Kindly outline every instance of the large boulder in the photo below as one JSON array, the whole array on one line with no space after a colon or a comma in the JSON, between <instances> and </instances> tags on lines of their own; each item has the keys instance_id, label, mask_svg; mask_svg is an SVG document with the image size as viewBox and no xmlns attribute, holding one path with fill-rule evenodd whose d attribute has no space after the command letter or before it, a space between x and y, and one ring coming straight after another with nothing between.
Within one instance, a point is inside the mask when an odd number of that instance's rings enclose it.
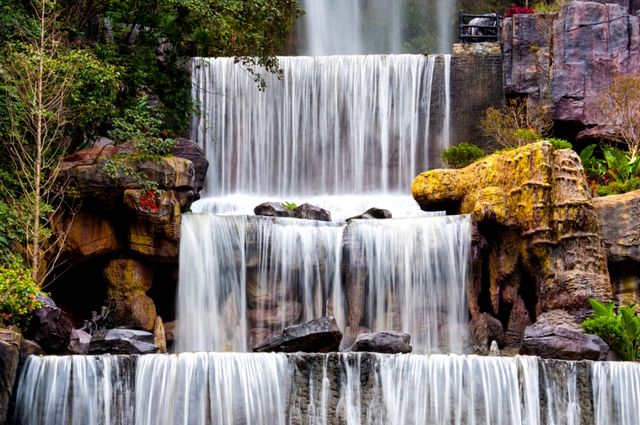
<instances>
[{"instance_id":1,"label":"large boulder","mask_svg":"<svg viewBox=\"0 0 640 425\"><path fill-rule=\"evenodd\" d=\"M565 360L597 360L601 361L606 359L609 351L609 347L600 337L593 335L581 333L562 326L556 326L540 324L535 324L525 329L524 339L520 350L520 354L538 356L544 358L549 358Z\"/></svg>"},{"instance_id":2,"label":"large boulder","mask_svg":"<svg viewBox=\"0 0 640 425\"><path fill-rule=\"evenodd\" d=\"M330 212L324 209L314 205L305 203L296 208L293 212L293 217L303 219L320 221L324 221L331 222L331 216Z\"/></svg>"},{"instance_id":3,"label":"large boulder","mask_svg":"<svg viewBox=\"0 0 640 425\"><path fill-rule=\"evenodd\" d=\"M323 317L301 324L285 328L282 332L275 335L253 347L253 352L306 352L321 353L338 351L342 335L333 317Z\"/></svg>"},{"instance_id":4,"label":"large boulder","mask_svg":"<svg viewBox=\"0 0 640 425\"><path fill-rule=\"evenodd\" d=\"M570 150L556 150L549 143L540 142L498 154L491 155L465 168L457 170L434 170L423 173L416 177L412 186L412 194L424 210L444 210L458 214L470 214L476 222L486 241L484 266L476 269L487 272L488 289L479 292L471 288L470 303L470 311L478 313L480 305L496 317L514 316L518 323L506 325L507 341L517 342L525 327L543 312L558 309L565 310L575 317L584 317L590 313L589 298L609 300L612 296L607 264L607 255L598 232L598 220L577 154Z\"/></svg>"},{"instance_id":5,"label":"large boulder","mask_svg":"<svg viewBox=\"0 0 640 425\"><path fill-rule=\"evenodd\" d=\"M404 353L409 353L413 350L410 344L410 335L405 333L394 331L381 331L383 332L363 333L358 335L353 345L345 351L366 352L373 352L393 354Z\"/></svg>"},{"instance_id":6,"label":"large boulder","mask_svg":"<svg viewBox=\"0 0 640 425\"><path fill-rule=\"evenodd\" d=\"M126 355L137 354L152 354L157 352L158 348L154 343L154 334L149 332L129 329L109 329L111 330L98 331L92 336L89 348L89 353L94 355L97 354L122 354Z\"/></svg>"},{"instance_id":7,"label":"large boulder","mask_svg":"<svg viewBox=\"0 0 640 425\"><path fill-rule=\"evenodd\" d=\"M22 342L22 336L18 333L5 329L0 329L0 424L4 424L7 419L10 402L12 398L15 381L17 377L18 368L20 360L20 354Z\"/></svg>"},{"instance_id":8,"label":"large boulder","mask_svg":"<svg viewBox=\"0 0 640 425\"><path fill-rule=\"evenodd\" d=\"M56 231L60 234L66 233L66 237L64 246L64 250L70 254L74 258L88 259L117 252L122 248L117 236L115 228L111 219L96 213L88 213L85 211L80 211L76 214L72 215L58 215L54 223Z\"/></svg>"},{"instance_id":9,"label":"large boulder","mask_svg":"<svg viewBox=\"0 0 640 425\"><path fill-rule=\"evenodd\" d=\"M68 345L73 327L72 320L63 310L56 306L55 302L51 298L40 295L38 297L43 304L33 315L28 328L24 336L35 341L49 354L64 354Z\"/></svg>"},{"instance_id":10,"label":"large boulder","mask_svg":"<svg viewBox=\"0 0 640 425\"><path fill-rule=\"evenodd\" d=\"M153 300L145 294L151 288L153 277L153 270L141 263L132 259L116 259L111 261L106 265L103 273L108 285L107 289L109 298L115 301L115 311L112 319L117 326L123 326L153 332L156 320L156 309Z\"/></svg>"}]
</instances>

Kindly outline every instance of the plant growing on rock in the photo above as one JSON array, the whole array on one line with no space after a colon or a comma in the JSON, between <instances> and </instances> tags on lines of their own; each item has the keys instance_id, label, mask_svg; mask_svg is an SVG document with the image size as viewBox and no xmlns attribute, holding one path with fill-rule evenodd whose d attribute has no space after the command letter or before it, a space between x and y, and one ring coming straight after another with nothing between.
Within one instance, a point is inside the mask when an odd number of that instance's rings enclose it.
<instances>
[{"instance_id":1,"label":"plant growing on rock","mask_svg":"<svg viewBox=\"0 0 640 425\"><path fill-rule=\"evenodd\" d=\"M594 315L582 322L582 326L587 332L601 337L617 355L621 360L634 361L640 359L640 317L635 311L635 306L621 306L616 314L614 303L604 304L594 299L589 300L593 310Z\"/></svg>"},{"instance_id":2,"label":"plant growing on rock","mask_svg":"<svg viewBox=\"0 0 640 425\"><path fill-rule=\"evenodd\" d=\"M483 149L467 143L461 143L457 145L443 150L442 155L441 153L442 160L445 164L453 168L462 168L480 159L486 155Z\"/></svg>"},{"instance_id":3,"label":"plant growing on rock","mask_svg":"<svg viewBox=\"0 0 640 425\"><path fill-rule=\"evenodd\" d=\"M600 196L604 196L629 192L640 188L640 157L633 159L628 154L613 147L607 146L602 147L603 158L597 158L594 154L597 145L590 145L581 152L580 157L584 168L588 183L594 193Z\"/></svg>"},{"instance_id":4,"label":"plant growing on rock","mask_svg":"<svg viewBox=\"0 0 640 425\"><path fill-rule=\"evenodd\" d=\"M283 207L290 211L292 211L296 209L298 207L296 203L295 202L291 202L285 201L281 203Z\"/></svg>"},{"instance_id":5,"label":"plant growing on rock","mask_svg":"<svg viewBox=\"0 0 640 425\"><path fill-rule=\"evenodd\" d=\"M512 148L521 146L535 141L543 137L548 136L553 126L553 122L548 111L542 107L537 105L529 105L526 100L516 99L511 99L501 108L489 107L484 113L483 117L480 122L480 129L485 136L491 139L504 148Z\"/></svg>"}]
</instances>

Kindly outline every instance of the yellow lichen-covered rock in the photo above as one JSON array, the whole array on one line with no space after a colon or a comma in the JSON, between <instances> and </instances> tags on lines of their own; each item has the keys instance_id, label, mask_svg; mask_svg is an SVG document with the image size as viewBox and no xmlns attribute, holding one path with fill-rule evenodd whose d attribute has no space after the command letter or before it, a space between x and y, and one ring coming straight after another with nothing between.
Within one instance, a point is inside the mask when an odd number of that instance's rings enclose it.
<instances>
[{"instance_id":1,"label":"yellow lichen-covered rock","mask_svg":"<svg viewBox=\"0 0 640 425\"><path fill-rule=\"evenodd\" d=\"M164 190L128 189L124 195L124 203L131 209L136 212L136 219L131 221L129 225L129 248L133 251L151 258L157 261L167 261L172 262L177 260L181 218L180 204L175 195L174 191Z\"/></svg>"},{"instance_id":2,"label":"yellow lichen-covered rock","mask_svg":"<svg viewBox=\"0 0 640 425\"><path fill-rule=\"evenodd\" d=\"M423 173L416 177L412 185L413 196L424 210L444 209L451 213L471 214L488 244L485 256L488 290L471 296L487 298L480 301L491 313L507 322L513 308L527 306L531 320L546 310L563 309L580 318L589 312L588 298L611 299L612 293L608 274L606 253L598 232L598 220L577 154L570 150L556 150L549 143L540 142L509 151L493 154L465 168L457 170L434 170ZM512 325L515 329L522 330L522 323ZM529 320L524 316L520 321Z\"/></svg>"},{"instance_id":3,"label":"yellow lichen-covered rock","mask_svg":"<svg viewBox=\"0 0 640 425\"><path fill-rule=\"evenodd\" d=\"M156 319L156 309L153 300L145 294L152 287L153 271L136 260L128 259L116 259L110 261L105 267L103 273L108 285L108 297L115 302L115 309L114 316L117 326L123 326L153 332Z\"/></svg>"}]
</instances>

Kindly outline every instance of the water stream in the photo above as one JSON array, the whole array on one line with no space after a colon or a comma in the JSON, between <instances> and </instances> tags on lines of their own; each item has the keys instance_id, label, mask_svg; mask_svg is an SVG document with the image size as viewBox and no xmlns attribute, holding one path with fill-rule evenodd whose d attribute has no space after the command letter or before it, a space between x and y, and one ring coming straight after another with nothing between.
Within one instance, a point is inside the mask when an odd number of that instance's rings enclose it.
<instances>
[{"instance_id":1,"label":"water stream","mask_svg":"<svg viewBox=\"0 0 640 425\"><path fill-rule=\"evenodd\" d=\"M16 423L22 425L64 424L101 425L318 424L424 425L446 424L485 425L542 425L579 423L587 425L638 424L637 398L640 387L640 366L636 364L546 361L531 357L506 358L450 355L301 354L184 353L180 355L29 357L24 367L17 392Z\"/></svg>"}]
</instances>

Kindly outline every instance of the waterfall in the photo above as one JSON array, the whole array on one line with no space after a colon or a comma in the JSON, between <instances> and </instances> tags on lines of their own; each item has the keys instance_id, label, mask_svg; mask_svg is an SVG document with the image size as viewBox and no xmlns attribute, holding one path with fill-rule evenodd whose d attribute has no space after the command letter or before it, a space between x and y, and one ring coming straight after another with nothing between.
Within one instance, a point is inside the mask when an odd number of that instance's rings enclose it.
<instances>
[{"instance_id":1,"label":"waterfall","mask_svg":"<svg viewBox=\"0 0 640 425\"><path fill-rule=\"evenodd\" d=\"M192 137L204 148L211 167L208 174L205 192L210 199L195 209L217 213L248 213L247 204L254 206L262 201L328 195L368 194L403 195L407 193L407 185L417 173L440 164L440 150L449 145L450 107L450 56L394 55L373 55L369 56L279 57L283 72L281 81L272 75L266 76L266 89L260 92L253 78L230 58L195 58L192 62L193 97L200 111L192 120ZM410 198L404 204L413 206L413 215L417 215L418 208Z\"/></svg>"},{"instance_id":2,"label":"waterfall","mask_svg":"<svg viewBox=\"0 0 640 425\"><path fill-rule=\"evenodd\" d=\"M415 32L416 20L424 19L431 15L435 16L434 28L422 28L429 34L420 34L438 41L430 46L423 43L422 48L443 53L451 52L452 43L453 13L456 9L456 2L452 0L302 0L301 4L306 14L302 17L299 34L302 44L300 54L317 56L321 55L391 53L406 53L418 46L407 46L411 32Z\"/></svg>"},{"instance_id":3,"label":"waterfall","mask_svg":"<svg viewBox=\"0 0 640 425\"><path fill-rule=\"evenodd\" d=\"M328 315L334 315L340 327L353 336L363 327L375 331L394 329L410 333L415 352L463 351L467 314L465 291L468 275L471 226L469 216L449 216L383 220L355 220L348 224L340 224L292 219L192 214L183 217L180 251L180 283L178 291L178 313L177 351L244 351L270 334L291 325Z\"/></svg>"},{"instance_id":4,"label":"waterfall","mask_svg":"<svg viewBox=\"0 0 640 425\"><path fill-rule=\"evenodd\" d=\"M380 355L367 353L323 354L184 353L179 355L28 357L17 388L15 423L21 425L65 424L104 425L312 424L383 425L455 424L540 425L563 424L624 425L638 423L637 401L640 391L640 365L633 363L566 362L517 356L511 358L450 355Z\"/></svg>"}]
</instances>

